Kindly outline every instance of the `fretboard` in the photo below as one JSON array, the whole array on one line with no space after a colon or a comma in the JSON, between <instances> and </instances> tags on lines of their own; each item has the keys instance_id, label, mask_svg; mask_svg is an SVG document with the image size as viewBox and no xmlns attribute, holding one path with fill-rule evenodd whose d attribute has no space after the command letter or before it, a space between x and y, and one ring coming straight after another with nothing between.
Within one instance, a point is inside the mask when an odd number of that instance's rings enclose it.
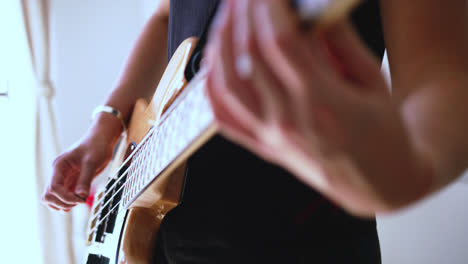
<instances>
[{"instance_id":1,"label":"fretboard","mask_svg":"<svg viewBox=\"0 0 468 264\"><path fill-rule=\"evenodd\" d=\"M137 149L128 172L127 180L122 199L123 206L127 208L142 192L151 183L178 157L182 155L198 138L202 136L209 127L214 124L214 119L210 104L205 94L204 89L205 81L201 74L192 80L158 122L150 131Z\"/></svg>"}]
</instances>

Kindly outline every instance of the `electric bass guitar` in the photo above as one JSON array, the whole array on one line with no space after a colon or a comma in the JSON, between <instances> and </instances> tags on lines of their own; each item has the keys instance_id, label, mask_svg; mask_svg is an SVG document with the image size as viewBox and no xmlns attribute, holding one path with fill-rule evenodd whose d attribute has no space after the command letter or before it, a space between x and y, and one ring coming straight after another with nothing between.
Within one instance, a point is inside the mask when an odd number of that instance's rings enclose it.
<instances>
[{"instance_id":1,"label":"electric bass guitar","mask_svg":"<svg viewBox=\"0 0 468 264\"><path fill-rule=\"evenodd\" d=\"M86 264L136 264L151 263L157 230L166 213L178 204L184 180L185 162L190 155L216 134L217 128L209 102L204 93L205 77L202 70L193 77L188 83L184 76L185 68L197 44L197 38L189 38L179 46L169 63L161 79L151 102L141 99L135 104L126 135L122 139L110 169L111 173L104 187L96 194L90 217L87 235L88 251ZM328 24L349 13L359 0L297 0L295 5L301 16L307 20L313 19L314 27Z\"/></svg>"}]
</instances>

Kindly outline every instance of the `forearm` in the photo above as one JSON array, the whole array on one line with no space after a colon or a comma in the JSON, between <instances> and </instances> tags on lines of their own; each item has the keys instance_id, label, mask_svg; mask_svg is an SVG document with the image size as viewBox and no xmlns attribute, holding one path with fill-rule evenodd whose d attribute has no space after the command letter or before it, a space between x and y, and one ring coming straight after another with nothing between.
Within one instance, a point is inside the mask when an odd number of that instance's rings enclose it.
<instances>
[{"instance_id":1,"label":"forearm","mask_svg":"<svg viewBox=\"0 0 468 264\"><path fill-rule=\"evenodd\" d=\"M468 102L468 79L465 75L468 71L468 34L467 6L465 0L444 1L440 0L381 0L382 14L386 44L392 79L392 98L400 113L411 154L415 168L408 174L393 183L387 188L398 190L398 186L402 186L407 197L396 204L400 207L407 205L432 193L456 179L467 166L468 140L465 136L468 128L466 103Z\"/></svg>"},{"instance_id":2,"label":"forearm","mask_svg":"<svg viewBox=\"0 0 468 264\"><path fill-rule=\"evenodd\" d=\"M434 81L415 91L409 96L405 100L402 106L402 115L412 143L416 153L428 160L431 165L432 174L426 177L432 177L432 183L431 188L427 190L428 193L433 192L441 188L460 176L463 171L468 167L468 139L467 135L468 127L468 108L466 107L468 100L468 78L466 74L468 67L466 72L452 73L444 80Z\"/></svg>"},{"instance_id":3,"label":"forearm","mask_svg":"<svg viewBox=\"0 0 468 264\"><path fill-rule=\"evenodd\" d=\"M129 56L119 79L114 88L104 103L113 107L119 110L127 121L131 114L135 102L140 98L144 98L150 100L152 96L165 68L167 57L167 41L168 19L167 12L164 10L155 13L147 23L135 44L133 49ZM107 115L99 115L91 127L91 131L98 131L107 135L109 139L115 141L120 135L122 128L118 119L111 117L110 119Z\"/></svg>"}]
</instances>

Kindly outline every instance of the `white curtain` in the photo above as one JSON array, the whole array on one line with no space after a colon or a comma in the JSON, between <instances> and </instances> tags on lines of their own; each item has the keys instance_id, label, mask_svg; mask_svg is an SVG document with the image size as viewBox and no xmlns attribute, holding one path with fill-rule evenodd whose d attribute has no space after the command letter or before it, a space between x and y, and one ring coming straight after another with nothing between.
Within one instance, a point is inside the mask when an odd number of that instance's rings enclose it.
<instances>
[{"instance_id":1,"label":"white curtain","mask_svg":"<svg viewBox=\"0 0 468 264\"><path fill-rule=\"evenodd\" d=\"M48 180L52 173L52 160L59 152L59 147L56 128L54 110L52 103L55 91L52 83L50 79L50 57L49 34L49 0L21 0L25 29L29 47L31 61L36 79L37 88L36 105L36 110L35 167L38 192L39 196L43 191ZM73 233L73 225L71 215L65 215L50 211L44 207L39 208L40 233L44 262L48 264L63 263L72 264L76 263L73 247L73 240L71 237Z\"/></svg>"}]
</instances>

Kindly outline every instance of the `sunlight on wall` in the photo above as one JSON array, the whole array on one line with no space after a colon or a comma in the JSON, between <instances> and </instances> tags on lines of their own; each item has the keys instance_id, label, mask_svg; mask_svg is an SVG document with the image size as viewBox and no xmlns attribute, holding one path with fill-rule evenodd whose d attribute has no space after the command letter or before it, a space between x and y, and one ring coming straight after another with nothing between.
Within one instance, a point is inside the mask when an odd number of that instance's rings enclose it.
<instances>
[{"instance_id":1,"label":"sunlight on wall","mask_svg":"<svg viewBox=\"0 0 468 264\"><path fill-rule=\"evenodd\" d=\"M20 7L20 1L0 1L0 36L2 36L0 44L0 90L4 90L8 82L9 88L9 99L0 98L0 175L3 189L0 193L0 199L2 203L2 217L0 217L0 253L2 263L30 263L41 264L42 260L37 221L38 215L37 210L38 202L35 185L33 161L34 117L34 100L35 96L31 88L34 81L28 51Z\"/></svg>"}]
</instances>

